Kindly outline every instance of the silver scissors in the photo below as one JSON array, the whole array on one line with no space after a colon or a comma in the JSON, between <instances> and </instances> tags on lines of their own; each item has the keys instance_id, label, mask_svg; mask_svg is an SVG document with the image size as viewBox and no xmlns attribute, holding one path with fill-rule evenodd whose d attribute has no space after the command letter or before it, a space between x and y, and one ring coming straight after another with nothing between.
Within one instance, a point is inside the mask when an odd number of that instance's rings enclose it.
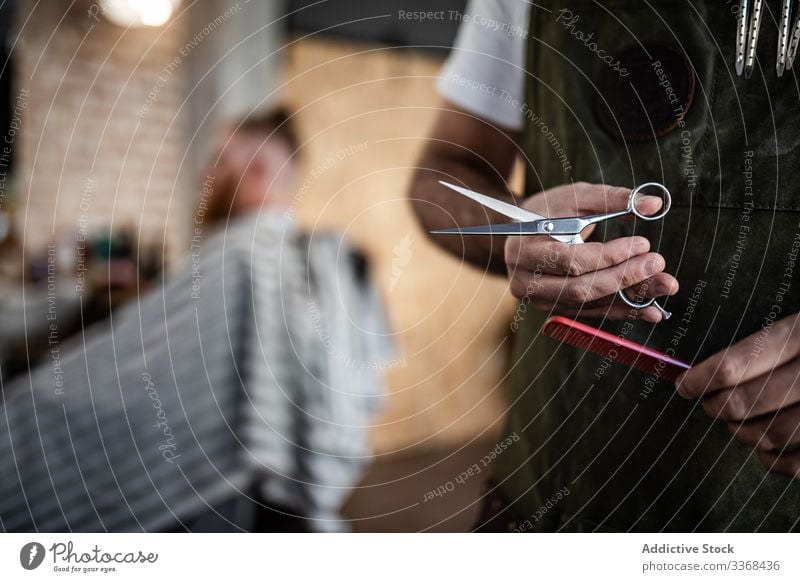
<instances>
[{"instance_id":1,"label":"silver scissors","mask_svg":"<svg viewBox=\"0 0 800 582\"><path fill-rule=\"evenodd\" d=\"M667 188L661 184L653 182L645 183L633 189L629 197L626 209L614 212L576 217L548 218L506 202L442 181L438 182L445 186L515 221L510 223L451 228L431 231L432 234L482 235L513 236L544 235L566 244L580 244L585 243L580 233L589 226L622 216L633 215L642 220L653 221L662 219L671 209L671 195ZM636 209L635 205L637 198L644 190L658 190L663 200L663 205L659 214L645 215ZM637 310L652 306L658 309L666 320L672 315L658 304L654 298L638 302L631 298L621 289L617 294L624 303Z\"/></svg>"}]
</instances>

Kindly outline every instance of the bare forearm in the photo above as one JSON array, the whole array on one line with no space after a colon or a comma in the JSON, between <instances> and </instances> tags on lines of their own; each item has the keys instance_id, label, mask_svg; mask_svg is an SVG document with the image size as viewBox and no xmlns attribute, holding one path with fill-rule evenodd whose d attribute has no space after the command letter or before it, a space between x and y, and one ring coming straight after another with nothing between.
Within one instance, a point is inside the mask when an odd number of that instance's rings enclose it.
<instances>
[{"instance_id":1,"label":"bare forearm","mask_svg":"<svg viewBox=\"0 0 800 582\"><path fill-rule=\"evenodd\" d=\"M414 178L411 195L412 203L422 226L427 231L437 229L508 221L508 219L455 193L439 184L439 180L449 181L502 200L511 201L512 197L506 190L505 182L499 175L488 173L484 168L477 168L459 159L437 159L435 169L426 166L424 157ZM438 245L459 258L463 258L477 266L499 273L505 273L503 254L505 237L462 237L450 235L430 235Z\"/></svg>"},{"instance_id":2,"label":"bare forearm","mask_svg":"<svg viewBox=\"0 0 800 582\"><path fill-rule=\"evenodd\" d=\"M458 108L444 101L440 107L429 139L418 163L410 194L413 207L425 231L462 226L468 226L493 222L507 222L506 218L440 185L439 180L448 181L505 201L514 200L506 185L512 171L517 154L518 133L506 131ZM462 237L451 235L431 235L434 242L447 251L483 269L502 274L506 273L504 254L505 237Z\"/></svg>"}]
</instances>

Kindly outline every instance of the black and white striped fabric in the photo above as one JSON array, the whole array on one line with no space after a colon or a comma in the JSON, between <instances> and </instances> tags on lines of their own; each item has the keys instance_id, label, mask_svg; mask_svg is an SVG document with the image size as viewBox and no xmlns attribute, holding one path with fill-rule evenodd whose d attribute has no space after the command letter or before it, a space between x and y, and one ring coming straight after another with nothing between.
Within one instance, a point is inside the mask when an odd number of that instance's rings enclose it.
<instances>
[{"instance_id":1,"label":"black and white striped fabric","mask_svg":"<svg viewBox=\"0 0 800 582\"><path fill-rule=\"evenodd\" d=\"M351 250L339 235L299 235L288 219L272 214L246 220L194 247L185 267L158 289L66 345L59 346L59 356L4 387L0 423L0 529L7 531L151 531L171 529L227 500L257 488L265 500L306 516L313 530L334 531L346 528L336 512L369 458L368 429L383 395L380 363L391 355L383 315L375 290L353 265Z\"/></svg>"}]
</instances>

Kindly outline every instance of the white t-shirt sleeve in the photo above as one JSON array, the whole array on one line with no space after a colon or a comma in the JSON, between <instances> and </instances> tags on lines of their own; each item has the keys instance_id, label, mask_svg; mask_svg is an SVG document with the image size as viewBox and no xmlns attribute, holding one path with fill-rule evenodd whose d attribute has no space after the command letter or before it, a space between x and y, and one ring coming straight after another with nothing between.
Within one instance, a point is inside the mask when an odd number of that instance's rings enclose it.
<instances>
[{"instance_id":1,"label":"white t-shirt sleeve","mask_svg":"<svg viewBox=\"0 0 800 582\"><path fill-rule=\"evenodd\" d=\"M460 108L508 129L520 131L523 127L523 117L525 48L528 35L528 22L530 7L528 0L470 0L464 13L454 46L440 73L437 83L438 90L442 97Z\"/></svg>"}]
</instances>

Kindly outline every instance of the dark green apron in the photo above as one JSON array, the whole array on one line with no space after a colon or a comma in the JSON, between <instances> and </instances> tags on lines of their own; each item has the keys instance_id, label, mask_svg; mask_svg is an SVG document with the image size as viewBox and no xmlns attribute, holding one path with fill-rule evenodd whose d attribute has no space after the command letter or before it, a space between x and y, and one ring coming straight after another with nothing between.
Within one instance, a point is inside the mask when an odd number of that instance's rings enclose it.
<instances>
[{"instance_id":1,"label":"dark green apron","mask_svg":"<svg viewBox=\"0 0 800 582\"><path fill-rule=\"evenodd\" d=\"M792 71L779 80L773 72L777 32L771 19L764 18L759 51L762 67L748 81L734 76L735 2L658 0L540 1L532 7L527 69L524 150L527 154L527 195L574 180L630 187L650 180L664 183L673 194L673 209L661 223L615 221L595 234L596 239L643 234L667 260L667 270L680 281L681 292L666 303L674 318L664 323L586 321L690 362L699 361L769 324L800 310L800 281L784 276L789 251L800 230L800 114L797 81ZM732 438L724 423L706 417L698 402L680 399L672 384L540 336L544 316L526 308L521 328L514 334L512 404L508 432L521 438L493 462L497 487L515 517L503 527L536 531L787 531L800 529L800 482L766 472L750 449ZM607 120L618 120L622 134L631 123L623 110L610 115L598 95L602 80L621 71L613 57L636 45L682 48L697 77L694 98L682 123L673 128L654 128L659 138L621 140ZM673 69L664 87L686 87L686 78ZM567 7L579 20L565 18Z\"/></svg>"}]
</instances>

